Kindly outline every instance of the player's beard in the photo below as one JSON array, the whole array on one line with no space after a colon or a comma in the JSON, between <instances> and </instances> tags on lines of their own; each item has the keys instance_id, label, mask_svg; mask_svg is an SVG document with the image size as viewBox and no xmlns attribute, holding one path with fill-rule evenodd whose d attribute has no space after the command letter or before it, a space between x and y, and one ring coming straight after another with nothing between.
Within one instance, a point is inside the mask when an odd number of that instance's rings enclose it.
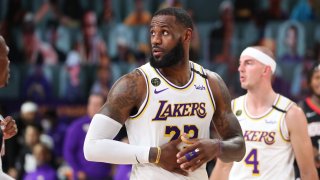
<instances>
[{"instance_id":1,"label":"player's beard","mask_svg":"<svg viewBox=\"0 0 320 180\"><path fill-rule=\"evenodd\" d=\"M181 40L179 40L179 41L175 47L166 54L160 59L156 59L152 54L151 57L149 59L150 65L155 68L164 68L173 66L177 64L181 61L183 60L184 56L184 52L183 45Z\"/></svg>"}]
</instances>

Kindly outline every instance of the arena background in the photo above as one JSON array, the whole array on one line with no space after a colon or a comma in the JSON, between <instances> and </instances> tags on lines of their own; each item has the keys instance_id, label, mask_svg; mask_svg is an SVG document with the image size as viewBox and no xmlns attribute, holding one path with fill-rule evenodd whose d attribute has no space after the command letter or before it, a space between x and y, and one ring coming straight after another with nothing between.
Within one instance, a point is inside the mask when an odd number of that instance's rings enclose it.
<instances>
[{"instance_id":1,"label":"arena background","mask_svg":"<svg viewBox=\"0 0 320 180\"><path fill-rule=\"evenodd\" d=\"M51 118L55 124L63 124L63 135L71 123L87 113L87 101L90 94L95 93L102 93L106 98L111 85L122 75L147 62L147 58L150 54L148 25L152 14L160 8L172 6L181 7L187 9L194 21L194 35L191 46L190 59L219 74L225 81L233 98L244 93L239 84L237 69L239 54L245 47L253 45L263 45L269 47L276 55L278 65L274 82L274 87L277 91L299 103L309 92L306 77L307 72L313 64L320 61L320 0L233 0L229 1L211 0L91 0L0 0L0 31L10 48L11 74L9 86L0 90L0 114L13 116L20 120L23 102L33 102L38 106L26 106L35 111L34 122L42 128L42 135L52 139L44 120ZM57 148L60 152L63 147L54 147L54 140L46 140L52 143L50 150L55 156L53 166L58 172L59 178L64 179L71 177L71 172L61 153L55 154L53 149ZM19 174L19 168L26 165L8 154L9 158L4 156L4 170L13 169ZM6 151L18 156L20 152L16 147L13 151L8 145ZM19 145L23 146L23 135L24 129L19 129L21 141ZM63 144L63 136L58 141Z\"/></svg>"}]
</instances>

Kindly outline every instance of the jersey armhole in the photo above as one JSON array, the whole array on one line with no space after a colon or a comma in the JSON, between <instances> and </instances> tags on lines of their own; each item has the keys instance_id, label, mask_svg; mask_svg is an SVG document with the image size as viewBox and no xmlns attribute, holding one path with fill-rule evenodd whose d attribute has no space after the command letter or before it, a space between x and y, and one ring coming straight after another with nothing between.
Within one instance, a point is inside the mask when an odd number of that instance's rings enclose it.
<instances>
[{"instance_id":1,"label":"jersey armhole","mask_svg":"<svg viewBox=\"0 0 320 180\"><path fill-rule=\"evenodd\" d=\"M209 78L205 78L205 83L207 87L207 90L209 94L211 101L214 109L214 113L216 110L216 106L212 92L211 87L210 89L210 85L208 79ZM204 75L208 75L207 74L204 69L205 68L201 67L201 70Z\"/></svg>"},{"instance_id":2,"label":"jersey armhole","mask_svg":"<svg viewBox=\"0 0 320 180\"><path fill-rule=\"evenodd\" d=\"M286 113L284 113L280 120L279 129L281 136L284 141L289 142L290 140L290 136L286 121ZM291 108L294 103L292 102L291 101L285 109L285 111L287 111Z\"/></svg>"},{"instance_id":3,"label":"jersey armhole","mask_svg":"<svg viewBox=\"0 0 320 180\"><path fill-rule=\"evenodd\" d=\"M146 74L141 68L137 68L137 70L138 70L142 73L145 80L146 85L147 89L146 91L147 93L145 98L142 104L139 108L138 112L134 115L132 115L131 114L130 119L134 119L136 118L143 113L143 112L146 108L149 98L149 83L148 78Z\"/></svg>"}]
</instances>

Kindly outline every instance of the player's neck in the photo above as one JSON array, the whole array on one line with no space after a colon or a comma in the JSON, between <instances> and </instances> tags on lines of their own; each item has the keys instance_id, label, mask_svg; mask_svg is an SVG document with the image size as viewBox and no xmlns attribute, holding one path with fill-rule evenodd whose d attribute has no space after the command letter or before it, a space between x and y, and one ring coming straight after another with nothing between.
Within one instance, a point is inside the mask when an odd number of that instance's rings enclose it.
<instances>
[{"instance_id":1,"label":"player's neck","mask_svg":"<svg viewBox=\"0 0 320 180\"><path fill-rule=\"evenodd\" d=\"M183 61L174 66L166 68L163 68L159 69L159 70L163 76L164 76L172 83L173 83L178 86L182 86L188 83L190 79L191 75L191 69L190 65L189 60L185 60L187 61Z\"/></svg>"},{"instance_id":2,"label":"player's neck","mask_svg":"<svg viewBox=\"0 0 320 180\"><path fill-rule=\"evenodd\" d=\"M277 96L277 95L273 90L271 86L270 87L266 87L264 86L262 87L250 90L247 93L247 105L251 105L249 106L254 107L268 108L272 106Z\"/></svg>"}]
</instances>

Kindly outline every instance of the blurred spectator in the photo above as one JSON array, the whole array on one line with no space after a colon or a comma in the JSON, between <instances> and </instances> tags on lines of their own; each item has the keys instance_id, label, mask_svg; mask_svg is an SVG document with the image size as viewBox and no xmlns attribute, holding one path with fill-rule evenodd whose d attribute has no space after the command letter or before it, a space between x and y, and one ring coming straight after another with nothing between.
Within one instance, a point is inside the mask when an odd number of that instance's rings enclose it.
<instances>
[{"instance_id":1,"label":"blurred spectator","mask_svg":"<svg viewBox=\"0 0 320 180\"><path fill-rule=\"evenodd\" d=\"M309 86L310 94L310 95L303 100L300 104L301 107L305 113L307 118L308 124L308 133L311 138L313 147L314 149L314 157L319 176L320 174L320 148L319 150L320 144L320 87L320 66L319 62L318 62L313 65L313 67L308 71L307 80ZM296 173L296 177L300 177L299 172L297 169ZM295 163L295 168L299 168L298 167Z\"/></svg>"},{"instance_id":2,"label":"blurred spectator","mask_svg":"<svg viewBox=\"0 0 320 180\"><path fill-rule=\"evenodd\" d=\"M191 42L190 46L189 55L189 59L193 61L194 62L198 62L200 57L200 39L198 30L196 25L194 23L193 25L193 30ZM194 22L194 14L192 9L188 9L188 12L190 16L193 20Z\"/></svg>"},{"instance_id":3,"label":"blurred spectator","mask_svg":"<svg viewBox=\"0 0 320 180\"><path fill-rule=\"evenodd\" d=\"M220 17L219 21L215 22L213 29L210 31L209 42L209 65L211 69L219 74L227 83L231 94L234 94L236 90L234 85L240 84L236 76L231 76L232 73L236 74L237 70L237 67L235 59L236 44L237 38L235 34L235 24L233 14L233 6L232 2L228 0L221 1L219 8Z\"/></svg>"},{"instance_id":4,"label":"blurred spectator","mask_svg":"<svg viewBox=\"0 0 320 180\"><path fill-rule=\"evenodd\" d=\"M33 147L32 153L35 158L36 162L36 170L26 174L23 179L26 180L55 180L59 179L57 177L56 171L50 163L52 157L51 154L50 150L45 144L39 143Z\"/></svg>"},{"instance_id":5,"label":"blurred spectator","mask_svg":"<svg viewBox=\"0 0 320 180\"><path fill-rule=\"evenodd\" d=\"M256 3L255 5L256 1L254 0L235 0L234 3L234 8L235 6L234 12L234 16L236 21L238 22L249 21L253 19L255 15Z\"/></svg>"},{"instance_id":6,"label":"blurred spectator","mask_svg":"<svg viewBox=\"0 0 320 180\"><path fill-rule=\"evenodd\" d=\"M105 67L101 66L99 66L97 71L96 79L94 83L91 88L91 94L102 94L106 100L109 91L111 87L112 83L112 76L111 67L109 66Z\"/></svg>"},{"instance_id":7,"label":"blurred spectator","mask_svg":"<svg viewBox=\"0 0 320 180\"><path fill-rule=\"evenodd\" d=\"M65 65L65 70L61 70L63 71L60 75L60 96L64 102L80 102L85 99L86 94L86 90L83 77L84 73L80 73L81 71L81 58L78 52L74 51L70 51L67 57L67 59Z\"/></svg>"},{"instance_id":8,"label":"blurred spectator","mask_svg":"<svg viewBox=\"0 0 320 180\"><path fill-rule=\"evenodd\" d=\"M302 22L314 20L315 18L315 14L314 9L315 1L313 0L300 0L295 6L292 11L290 17L293 20L297 20Z\"/></svg>"},{"instance_id":9,"label":"blurred spectator","mask_svg":"<svg viewBox=\"0 0 320 180\"><path fill-rule=\"evenodd\" d=\"M57 64L58 58L57 54L51 46L50 44L43 42L37 37L36 32L33 16L32 14L26 14L25 19L24 17L23 27L22 31L23 31L22 35L23 44L22 48L23 60L28 64L41 64L50 65Z\"/></svg>"},{"instance_id":10,"label":"blurred spectator","mask_svg":"<svg viewBox=\"0 0 320 180\"><path fill-rule=\"evenodd\" d=\"M53 152L55 164L60 165L63 163L63 147L65 135L68 126L66 124L59 120L56 110L52 108L50 108L45 112L41 121L41 125L44 131L44 134L46 134L52 139L53 143Z\"/></svg>"},{"instance_id":11,"label":"blurred spectator","mask_svg":"<svg viewBox=\"0 0 320 180\"><path fill-rule=\"evenodd\" d=\"M285 36L282 43L278 45L283 45L284 49L282 50L284 50L283 54L280 54L282 52L279 52L280 55L280 60L283 62L291 62L300 63L303 61L304 55L305 54L301 54L301 50L299 53L299 43L301 43L305 44L304 40L303 42L299 41L300 36L304 36L301 34L303 33L302 31L298 31L298 27L294 24L292 24L288 26L285 32Z\"/></svg>"},{"instance_id":12,"label":"blurred spectator","mask_svg":"<svg viewBox=\"0 0 320 180\"><path fill-rule=\"evenodd\" d=\"M60 62L64 62L66 58L66 54L58 47L59 33L58 34L59 22L56 20L49 20L47 26L45 36L46 36L46 40L53 48L56 52L58 56L58 61Z\"/></svg>"},{"instance_id":13,"label":"blurred spectator","mask_svg":"<svg viewBox=\"0 0 320 180\"><path fill-rule=\"evenodd\" d=\"M113 180L129 180L130 178L131 173L132 165L117 165L115 175L114 174Z\"/></svg>"},{"instance_id":14,"label":"blurred spectator","mask_svg":"<svg viewBox=\"0 0 320 180\"><path fill-rule=\"evenodd\" d=\"M32 68L30 68L30 72L28 73L27 77L24 77L24 81L22 90L22 98L34 101L38 103L46 103L50 102L51 99L52 101L52 93L53 88L51 82L44 72L45 71L45 67L40 64L36 64L35 66L28 66Z\"/></svg>"},{"instance_id":15,"label":"blurred spectator","mask_svg":"<svg viewBox=\"0 0 320 180\"><path fill-rule=\"evenodd\" d=\"M5 161L7 162L8 174L13 177L18 177L17 173L18 173L15 167L15 164L17 156L20 152L23 146L24 142L24 135L26 127L30 124L35 124L37 120L38 109L38 105L36 103L29 101L22 103L19 114L14 116L17 125L18 131L17 135L6 141L6 156L4 156Z\"/></svg>"},{"instance_id":16,"label":"blurred spectator","mask_svg":"<svg viewBox=\"0 0 320 180\"><path fill-rule=\"evenodd\" d=\"M91 120L93 116L101 107L105 101L102 95L96 94L91 94L88 100L87 111L88 114L85 116L75 120L70 126L67 131L67 132L64 144L64 157L68 164L72 167L73 171L73 179L96 179L102 180L111 179L111 165L106 163L90 162L84 159L83 147L86 134Z\"/></svg>"},{"instance_id":17,"label":"blurred spectator","mask_svg":"<svg viewBox=\"0 0 320 180\"><path fill-rule=\"evenodd\" d=\"M146 11L144 8L143 0L134 0L135 4L135 8L134 8L133 12L132 12L125 18L124 23L124 24L129 26L144 25L148 25L151 20L151 16L150 12Z\"/></svg>"},{"instance_id":18,"label":"blurred spectator","mask_svg":"<svg viewBox=\"0 0 320 180\"><path fill-rule=\"evenodd\" d=\"M103 0L103 11L101 15L98 19L98 24L101 25L106 24L110 24L114 22L115 21L114 16L115 16L114 13L115 13L113 9L112 8L112 0Z\"/></svg>"},{"instance_id":19,"label":"blurred spectator","mask_svg":"<svg viewBox=\"0 0 320 180\"><path fill-rule=\"evenodd\" d=\"M227 63L232 60L232 58L235 46L234 39L235 39L234 26L233 10L233 6L231 1L225 0L220 5L219 9L220 15L220 19L219 21L215 23L214 27L211 31L210 34L209 46L210 50L209 51L210 53L209 58L210 56L210 61L218 63Z\"/></svg>"},{"instance_id":20,"label":"blurred spectator","mask_svg":"<svg viewBox=\"0 0 320 180\"><path fill-rule=\"evenodd\" d=\"M320 62L320 42L318 42L315 44L314 51L314 60L318 62Z\"/></svg>"},{"instance_id":21,"label":"blurred spectator","mask_svg":"<svg viewBox=\"0 0 320 180\"><path fill-rule=\"evenodd\" d=\"M101 58L107 55L107 49L105 43L102 38L98 35L97 20L95 12L91 11L87 11L83 14L82 21L82 40L78 42L76 49L77 49L81 57L82 63L83 64L98 64L100 59Z\"/></svg>"},{"instance_id":22,"label":"blurred spectator","mask_svg":"<svg viewBox=\"0 0 320 180\"><path fill-rule=\"evenodd\" d=\"M53 11L54 15L54 16L58 17L59 20L62 25L73 28L75 27L79 27L82 13L83 13L84 8L81 2L81 0L69 0L65 1L57 0L48 0L50 1L50 5Z\"/></svg>"},{"instance_id":23,"label":"blurred spectator","mask_svg":"<svg viewBox=\"0 0 320 180\"><path fill-rule=\"evenodd\" d=\"M18 46L19 41L19 37L18 35L23 23L22 24L24 15L25 16L26 12L22 5L22 4L21 0L9 0L11 1L7 1L6 5L8 5L3 9L1 9L1 11L5 11L4 9L7 9L4 20L0 23L1 28L0 29L0 33L5 39L8 45L9 48L10 46L9 58L11 62L16 63L20 61L21 63L21 53L19 53L19 44Z\"/></svg>"},{"instance_id":24,"label":"blurred spectator","mask_svg":"<svg viewBox=\"0 0 320 180\"><path fill-rule=\"evenodd\" d=\"M255 16L257 26L259 27L262 32L261 33L262 36L264 32L263 32L268 22L281 21L288 19L288 14L282 9L281 4L282 0L269 0L268 6L267 8L262 10L257 13L256 18Z\"/></svg>"},{"instance_id":25,"label":"blurred spectator","mask_svg":"<svg viewBox=\"0 0 320 180\"><path fill-rule=\"evenodd\" d=\"M104 41L107 42L109 41L109 37L111 30L116 24L117 21L115 15L116 12L112 9L112 0L103 0L103 11L101 15L98 19L98 22L99 28L102 34Z\"/></svg>"},{"instance_id":26,"label":"blurred spectator","mask_svg":"<svg viewBox=\"0 0 320 180\"><path fill-rule=\"evenodd\" d=\"M26 125L26 129L24 133L24 143L17 157L15 166L18 172L18 177L14 177L21 180L25 173L27 173L32 172L36 170L36 160L32 153L33 148L36 144L40 143L40 137L42 133L42 128L38 125L32 124Z\"/></svg>"},{"instance_id":27,"label":"blurred spectator","mask_svg":"<svg viewBox=\"0 0 320 180\"><path fill-rule=\"evenodd\" d=\"M117 40L117 52L116 56L112 58L112 62L114 65L112 70L117 71L119 71L115 73L118 74L121 76L126 73L131 71L132 70L137 67L136 55L133 51L129 45L129 44L128 40L122 37L119 37Z\"/></svg>"},{"instance_id":28,"label":"blurred spectator","mask_svg":"<svg viewBox=\"0 0 320 180\"><path fill-rule=\"evenodd\" d=\"M279 62L279 68L281 71L281 75L291 86L290 90L284 94L294 99L300 98L301 94L301 87L302 77L303 65L305 54L305 45L306 47L305 40L304 28L299 22L293 21L287 21L280 26L279 31L279 35L278 42L277 51Z\"/></svg>"},{"instance_id":29,"label":"blurred spectator","mask_svg":"<svg viewBox=\"0 0 320 180\"><path fill-rule=\"evenodd\" d=\"M170 7L178 7L182 8L183 6L183 4L179 1L181 0L164 0L164 2L160 4L158 9L162 9Z\"/></svg>"}]
</instances>

